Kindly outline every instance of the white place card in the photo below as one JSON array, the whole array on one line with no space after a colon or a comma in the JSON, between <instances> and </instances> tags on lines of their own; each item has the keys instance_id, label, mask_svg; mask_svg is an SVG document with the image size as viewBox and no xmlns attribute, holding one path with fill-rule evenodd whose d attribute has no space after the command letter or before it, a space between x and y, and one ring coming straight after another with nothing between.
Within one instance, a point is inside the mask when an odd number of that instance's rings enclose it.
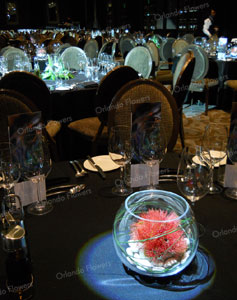
<instances>
[{"instance_id":1,"label":"white place card","mask_svg":"<svg viewBox=\"0 0 237 300\"><path fill-rule=\"evenodd\" d=\"M237 188L237 165L229 165L227 164L225 168L224 183L224 187Z\"/></svg>"},{"instance_id":2,"label":"white place card","mask_svg":"<svg viewBox=\"0 0 237 300\"><path fill-rule=\"evenodd\" d=\"M149 166L145 164L132 164L131 167L131 187L137 187L148 186L150 183L150 172L151 170ZM159 172L159 165L157 164L152 167L152 179L154 184L158 184Z\"/></svg>"},{"instance_id":3,"label":"white place card","mask_svg":"<svg viewBox=\"0 0 237 300\"><path fill-rule=\"evenodd\" d=\"M38 201L37 194L37 183L33 183L30 179L29 181L25 181L18 183L15 184L14 188L15 194L19 196L21 200L22 206L25 206ZM44 174L37 177L40 177L41 179L39 183L40 193L39 192L41 200L45 200L46 198L46 187ZM36 177L35 175L34 179Z\"/></svg>"}]
</instances>

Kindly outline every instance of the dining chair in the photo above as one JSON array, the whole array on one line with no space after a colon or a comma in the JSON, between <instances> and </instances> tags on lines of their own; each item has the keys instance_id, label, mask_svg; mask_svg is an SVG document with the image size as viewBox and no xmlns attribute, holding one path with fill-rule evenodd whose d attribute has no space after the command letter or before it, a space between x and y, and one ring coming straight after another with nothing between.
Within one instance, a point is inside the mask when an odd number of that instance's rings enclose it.
<instances>
[{"instance_id":1,"label":"dining chair","mask_svg":"<svg viewBox=\"0 0 237 300\"><path fill-rule=\"evenodd\" d=\"M81 63L86 64L87 64L88 60L88 59L84 50L76 46L70 46L65 49L59 57L62 61L65 67L69 69L76 70L80 70L81 68Z\"/></svg>"},{"instance_id":2,"label":"dining chair","mask_svg":"<svg viewBox=\"0 0 237 300\"><path fill-rule=\"evenodd\" d=\"M182 148L186 147L185 146L184 130L183 125L183 105L186 99L193 74L195 65L195 57L193 52L189 51L182 55L179 60L176 66L175 73L174 71L173 79L172 94L175 99L178 108L180 119L180 123L179 132Z\"/></svg>"},{"instance_id":3,"label":"dining chair","mask_svg":"<svg viewBox=\"0 0 237 300\"><path fill-rule=\"evenodd\" d=\"M172 151L176 143L178 137L179 129L179 114L176 102L174 98L170 92L166 89L164 85L154 80L150 79L137 79L127 83L117 92L112 101L110 107L108 118L108 130L115 125L127 125L130 129L132 125L131 118L131 113L136 111L140 104L145 103L161 102L161 124L167 135L167 140L168 144L167 149L168 151Z\"/></svg>"},{"instance_id":4,"label":"dining chair","mask_svg":"<svg viewBox=\"0 0 237 300\"><path fill-rule=\"evenodd\" d=\"M103 53L105 53L109 55L111 55L112 58L114 58L116 49L116 42L114 41L108 41L104 43L103 44L100 49L98 55L99 59Z\"/></svg>"},{"instance_id":5,"label":"dining chair","mask_svg":"<svg viewBox=\"0 0 237 300\"><path fill-rule=\"evenodd\" d=\"M38 108L42 112L42 116L45 123L51 118L50 97L50 93L48 88L43 80L37 76L32 73L24 71L13 71L6 74L1 78L0 83L0 88L14 90L19 92L31 100Z\"/></svg>"},{"instance_id":6,"label":"dining chair","mask_svg":"<svg viewBox=\"0 0 237 300\"><path fill-rule=\"evenodd\" d=\"M159 67L160 61L160 57L158 48L154 42L150 40L149 40L145 43L145 47L147 47L150 52L152 59L153 64L152 67L151 76L154 77L155 77L155 74Z\"/></svg>"},{"instance_id":7,"label":"dining chair","mask_svg":"<svg viewBox=\"0 0 237 300\"><path fill-rule=\"evenodd\" d=\"M137 46L130 50L128 54L127 54L125 58L124 65L132 67L135 70L144 78L149 78L150 75L152 70L152 57L150 52L147 47L141 46Z\"/></svg>"},{"instance_id":8,"label":"dining chair","mask_svg":"<svg viewBox=\"0 0 237 300\"><path fill-rule=\"evenodd\" d=\"M31 62L26 52L19 48L11 46L4 50L3 54L2 54L7 62L8 69L9 73L11 71L22 69L23 70L30 71L31 69Z\"/></svg>"},{"instance_id":9,"label":"dining chair","mask_svg":"<svg viewBox=\"0 0 237 300\"><path fill-rule=\"evenodd\" d=\"M195 58L195 66L193 74L191 83L189 87L189 90L191 93L198 92L204 93L205 110L205 114L208 115L209 95L210 89L219 86L218 73L218 66L215 60L209 58L207 53L202 47L198 45L193 44L186 47L183 51L183 53L190 51L193 51Z\"/></svg>"},{"instance_id":10,"label":"dining chair","mask_svg":"<svg viewBox=\"0 0 237 300\"><path fill-rule=\"evenodd\" d=\"M22 102L20 101L12 95L8 95L6 94L0 93L0 129L1 127L0 134L0 141L2 142L6 142L9 140L8 129L8 116L13 114L17 114L31 112L30 108Z\"/></svg>"},{"instance_id":11,"label":"dining chair","mask_svg":"<svg viewBox=\"0 0 237 300\"><path fill-rule=\"evenodd\" d=\"M122 55L123 58L125 59L127 55L132 49L136 47L136 44L134 40L132 40L134 39L130 37L127 37L123 38L120 42L120 51Z\"/></svg>"},{"instance_id":12,"label":"dining chair","mask_svg":"<svg viewBox=\"0 0 237 300\"><path fill-rule=\"evenodd\" d=\"M99 48L98 43L96 39L91 39L89 40L88 40L84 46L84 50L86 54L87 57L90 58L96 58L98 56L98 52Z\"/></svg>"},{"instance_id":13,"label":"dining chair","mask_svg":"<svg viewBox=\"0 0 237 300\"><path fill-rule=\"evenodd\" d=\"M17 91L8 89L0 89L1 112L4 119L4 112L6 116L10 114L14 114L28 112L36 112L40 111L39 109L29 98ZM52 153L52 157L55 161L59 159L56 136L59 132L61 128L60 122L51 120L43 125L43 133L47 139ZM13 109L13 104L16 103L15 109ZM5 132L4 125L3 128L3 132ZM2 128L1 131L2 133Z\"/></svg>"},{"instance_id":14,"label":"dining chair","mask_svg":"<svg viewBox=\"0 0 237 300\"><path fill-rule=\"evenodd\" d=\"M85 140L89 141L91 144L91 152L93 155L97 152L99 145L104 145L107 140L107 123L110 104L113 98L116 93L123 85L132 80L139 78L138 73L132 68L128 66L120 66L122 65L116 67L105 75L101 80L96 92L94 103L95 116L93 117L84 118L71 122L68 126L69 129L77 133Z\"/></svg>"}]
</instances>

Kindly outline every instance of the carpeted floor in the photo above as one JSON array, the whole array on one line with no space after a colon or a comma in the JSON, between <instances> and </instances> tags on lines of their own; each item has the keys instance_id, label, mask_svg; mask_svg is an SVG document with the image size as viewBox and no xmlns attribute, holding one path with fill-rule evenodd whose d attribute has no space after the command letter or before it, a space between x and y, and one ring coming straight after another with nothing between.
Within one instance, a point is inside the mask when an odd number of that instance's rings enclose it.
<instances>
[{"instance_id":1,"label":"carpeted floor","mask_svg":"<svg viewBox=\"0 0 237 300\"><path fill-rule=\"evenodd\" d=\"M188 146L200 145L201 141L206 125L211 122L220 123L226 124L229 129L230 122L230 113L217 109L214 107L209 107L208 113L207 117L204 112L204 105L192 105L185 109L186 104L183 109L183 119L184 129L185 141L185 145ZM179 137L174 149L175 152L179 152L183 150L182 149L180 138Z\"/></svg>"}]
</instances>

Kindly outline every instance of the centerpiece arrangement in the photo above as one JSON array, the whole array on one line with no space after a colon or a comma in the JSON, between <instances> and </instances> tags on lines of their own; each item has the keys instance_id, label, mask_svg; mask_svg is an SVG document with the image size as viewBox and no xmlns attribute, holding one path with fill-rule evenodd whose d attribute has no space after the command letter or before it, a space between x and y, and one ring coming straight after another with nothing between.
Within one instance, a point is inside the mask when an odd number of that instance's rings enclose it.
<instances>
[{"instance_id":1,"label":"centerpiece arrangement","mask_svg":"<svg viewBox=\"0 0 237 300\"><path fill-rule=\"evenodd\" d=\"M67 80L71 78L74 78L74 75L67 69L65 67L61 59L56 56L57 55L52 56L48 55L48 62L46 67L43 73L40 74L36 74L42 78L42 79L53 80L62 79Z\"/></svg>"},{"instance_id":2,"label":"centerpiece arrangement","mask_svg":"<svg viewBox=\"0 0 237 300\"><path fill-rule=\"evenodd\" d=\"M146 190L137 192L129 196L119 210L116 215L113 228L113 238L114 244L117 254L124 265L131 270L142 275L157 277L162 277L177 274L189 265L193 259L196 253L198 245L198 235L196 223L191 208L184 198L176 194L170 192L158 190Z\"/></svg>"}]
</instances>

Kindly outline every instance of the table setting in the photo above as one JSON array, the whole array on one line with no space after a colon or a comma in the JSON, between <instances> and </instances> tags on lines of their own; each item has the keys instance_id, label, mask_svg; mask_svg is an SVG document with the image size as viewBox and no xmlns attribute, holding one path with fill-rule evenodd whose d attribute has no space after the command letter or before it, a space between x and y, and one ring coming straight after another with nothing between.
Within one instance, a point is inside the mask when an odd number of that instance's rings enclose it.
<instances>
[{"instance_id":1,"label":"table setting","mask_svg":"<svg viewBox=\"0 0 237 300\"><path fill-rule=\"evenodd\" d=\"M166 152L167 142L158 117L144 127L145 137L141 135L139 146L135 148L131 128L124 125L117 125L111 128L108 145L108 154L92 156L68 161L52 162L47 157L47 147L38 147L44 145L40 133L34 133L34 143L31 135L24 136L24 145L28 145L25 158L19 162L24 165L19 168L22 178L34 186L34 203L24 202L32 196L29 192L18 195L16 187L20 183L18 178L6 184L7 174L3 167L5 146L0 154L1 164L1 184L3 195L2 208L2 246L1 251L3 262L0 266L0 289L4 299L13 295L41 299L77 299L78 295L90 299L118 299L124 300L157 298L162 299L210 299L210 297L233 299L236 263L233 259L235 251L236 217L237 208L235 199L225 197L224 189L220 189L218 193L212 194L212 175L219 169L215 166L224 156L210 155L211 150L222 151L233 159L233 136L227 144L228 131L212 144L206 142L207 126L202 144L188 149L184 148L182 153ZM26 230L11 245L11 252L6 246L6 238L12 240L12 229L17 230L18 226ZM141 169L134 167L134 149L141 160L139 164ZM15 253L21 253L25 268L21 269ZM15 189L15 193L20 199L7 194L7 186ZM11 144L16 138L11 130ZM21 148L17 143L18 154ZM233 274L230 277L222 274Z\"/></svg>"}]
</instances>

